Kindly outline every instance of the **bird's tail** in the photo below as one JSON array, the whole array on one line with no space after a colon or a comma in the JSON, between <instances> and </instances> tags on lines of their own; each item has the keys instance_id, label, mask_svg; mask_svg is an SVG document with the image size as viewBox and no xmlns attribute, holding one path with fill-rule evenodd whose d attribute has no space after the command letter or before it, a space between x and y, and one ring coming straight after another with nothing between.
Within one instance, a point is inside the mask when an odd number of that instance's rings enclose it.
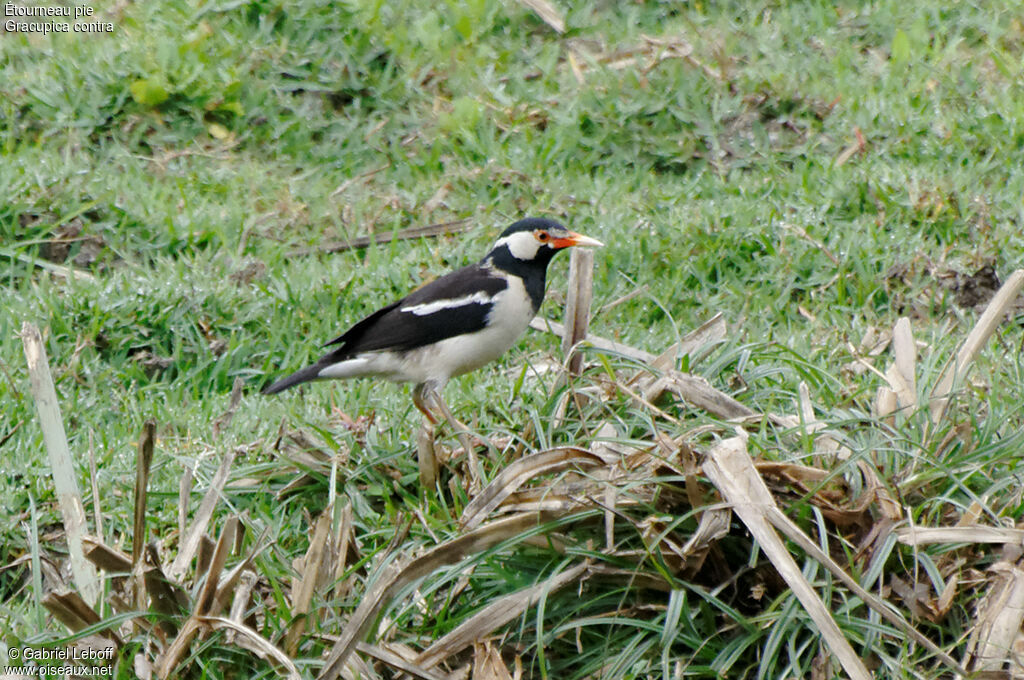
<instances>
[{"instance_id":1,"label":"bird's tail","mask_svg":"<svg viewBox=\"0 0 1024 680\"><path fill-rule=\"evenodd\" d=\"M275 394L295 385L317 379L323 366L314 364L293 373L267 386L262 389L262 394L269 395Z\"/></svg>"}]
</instances>

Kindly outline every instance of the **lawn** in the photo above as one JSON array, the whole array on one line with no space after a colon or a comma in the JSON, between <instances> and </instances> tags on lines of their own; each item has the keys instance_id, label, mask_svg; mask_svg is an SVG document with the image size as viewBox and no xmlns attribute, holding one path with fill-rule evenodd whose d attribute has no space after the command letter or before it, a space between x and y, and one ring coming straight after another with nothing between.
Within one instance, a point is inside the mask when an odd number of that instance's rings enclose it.
<instances>
[{"instance_id":1,"label":"lawn","mask_svg":"<svg viewBox=\"0 0 1024 680\"><path fill-rule=\"evenodd\" d=\"M40 326L91 534L110 547L132 553L138 444L149 419L157 426L145 518L157 563L173 562L209 488L217 502L205 532L215 542L237 521L239 537L225 565L252 574L240 618L311 678L394 564L408 575L372 615L375 633L358 638L437 674L541 678L831 678L839 662L771 561L737 516L696 554L679 549L721 498L699 464L739 429L777 501L787 515L846 571L953 659L987 669L970 642L992 588L1021 574L1019 541L904 542L901 527L1015 528L1024 513L1023 305L1013 303L938 416L931 405L942 375L1001 284L1024 265L1024 26L1016 3L877 2L559 2L564 31L524 4L492 0L297 2L173 0L92 5L110 33L5 33L0 41L0 456L0 648L59 647L112 626L119 632L117 676L130 677L159 660L192 611L110 604L121 583L106 573L100 624L73 636L40 602L69 577L67 541L22 349L23 322ZM477 498L458 439L444 426L436 434L442 470L434 489L419 485L416 412L407 386L358 379L262 397L259 387L319 356L320 346L375 309L444 272L482 258L503 227L528 214L552 217L607 244L595 254L591 334L657 355L720 312L728 329L657 370L626 354L585 345L583 375L567 378L558 337L533 330L498 362L450 383L444 395L456 415L493 444L478 451L485 486L516 461L562 446L617 452L636 466L574 464L531 477L519 500L588 499L488 536L482 549L441 557L416 579L408 563L470 532L461 520ZM791 539L785 544L862 662L883 678L951 678L949 664L882 617ZM175 672L188 677L275 677L283 669L214 626L186 646ZM754 413L740 424L671 394L637 393L668 367L695 374ZM429 665L420 653L498 600L521 593L514 615ZM542 316L560 320L566 297L568 257L553 262ZM174 580L189 603L200 598L205 570L191 564ZM901 351L913 379L899 397L890 366ZM361 650L364 677L389 677L388 663ZM394 240L409 228L447 224L438 236ZM486 516L485 528L527 516L507 507ZM330 558L307 570L316 547ZM215 473L233 455L221 487Z\"/></svg>"}]
</instances>

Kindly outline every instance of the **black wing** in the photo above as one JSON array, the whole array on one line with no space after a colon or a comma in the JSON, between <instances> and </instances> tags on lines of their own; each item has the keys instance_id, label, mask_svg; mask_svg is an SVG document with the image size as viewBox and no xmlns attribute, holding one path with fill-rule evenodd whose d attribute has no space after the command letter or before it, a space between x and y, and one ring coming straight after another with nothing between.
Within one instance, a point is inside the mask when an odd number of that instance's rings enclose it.
<instances>
[{"instance_id":1,"label":"black wing","mask_svg":"<svg viewBox=\"0 0 1024 680\"><path fill-rule=\"evenodd\" d=\"M320 359L318 363L338 361L363 352L389 350L404 351L430 344L451 337L483 329L493 306L493 297L508 287L506 279L495 274L491 269L477 265L471 265L436 279L402 299L377 311L354 325L342 335L326 344L342 346Z\"/></svg>"}]
</instances>

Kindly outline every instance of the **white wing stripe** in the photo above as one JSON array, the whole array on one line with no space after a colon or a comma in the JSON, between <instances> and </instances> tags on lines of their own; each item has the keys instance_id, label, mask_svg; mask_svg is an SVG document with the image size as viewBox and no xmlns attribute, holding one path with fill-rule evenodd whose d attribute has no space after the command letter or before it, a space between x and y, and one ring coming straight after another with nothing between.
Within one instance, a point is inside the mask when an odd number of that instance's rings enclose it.
<instances>
[{"instance_id":1,"label":"white wing stripe","mask_svg":"<svg viewBox=\"0 0 1024 680\"><path fill-rule=\"evenodd\" d=\"M478 291L473 294L458 298L438 300L420 304L403 307L399 310L402 312L412 313L419 316L425 316L442 310L454 308L476 303L489 303L493 301L493 297L482 291Z\"/></svg>"}]
</instances>

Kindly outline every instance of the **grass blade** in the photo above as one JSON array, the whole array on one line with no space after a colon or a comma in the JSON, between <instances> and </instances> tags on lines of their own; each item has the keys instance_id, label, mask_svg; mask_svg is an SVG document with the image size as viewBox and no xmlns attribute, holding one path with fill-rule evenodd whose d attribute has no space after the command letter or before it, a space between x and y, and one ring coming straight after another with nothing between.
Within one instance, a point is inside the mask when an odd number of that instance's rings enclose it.
<instances>
[{"instance_id":1,"label":"grass blade","mask_svg":"<svg viewBox=\"0 0 1024 680\"><path fill-rule=\"evenodd\" d=\"M139 440L137 453L134 516L133 531L132 558L133 564L138 564L146 542L146 512L149 477L153 454L155 435L155 421L149 420L144 423L143 430Z\"/></svg>"},{"instance_id":2,"label":"grass blade","mask_svg":"<svg viewBox=\"0 0 1024 680\"><path fill-rule=\"evenodd\" d=\"M976 324L962 344L953 362L949 364L933 390L930 407L932 422L936 424L942 419L949 402L953 388L957 380L962 379L971 362L975 359L1003 319L1008 309L1012 306L1024 285L1024 270L1018 268L999 289L988 305Z\"/></svg>"},{"instance_id":3,"label":"grass blade","mask_svg":"<svg viewBox=\"0 0 1024 680\"><path fill-rule=\"evenodd\" d=\"M420 666L431 668L444 660L490 635L499 628L521 615L523 611L535 605L545 593L552 593L569 584L578 581L589 569L587 562L557 574L538 584L504 596L492 602L450 632L435 641L417 657L416 662Z\"/></svg>"},{"instance_id":4,"label":"grass blade","mask_svg":"<svg viewBox=\"0 0 1024 680\"><path fill-rule=\"evenodd\" d=\"M235 455L235 451L228 451L225 456L201 502L200 506L186 536L181 540L179 552L168 571L170 578L180 582L199 546L203 533L211 520L219 497L227 480Z\"/></svg>"},{"instance_id":5,"label":"grass blade","mask_svg":"<svg viewBox=\"0 0 1024 680\"><path fill-rule=\"evenodd\" d=\"M705 472L750 531L760 546L817 626L829 647L836 656L846 673L855 680L868 680L872 677L843 634L812 586L804 577L799 567L765 516L768 510L776 507L770 492L752 464L742 438L735 437L718 443L709 453L709 458L704 467Z\"/></svg>"},{"instance_id":6,"label":"grass blade","mask_svg":"<svg viewBox=\"0 0 1024 680\"><path fill-rule=\"evenodd\" d=\"M582 370L583 357L579 352L574 350L577 344L586 339L589 326L590 309L593 296L593 276L594 254L592 250L575 248L571 254L565 314L565 331L562 336L562 354L568 357L568 369L571 375L579 376Z\"/></svg>"},{"instance_id":7,"label":"grass blade","mask_svg":"<svg viewBox=\"0 0 1024 680\"><path fill-rule=\"evenodd\" d=\"M38 413L63 519L74 580L85 601L94 606L99 601L100 586L95 569L84 557L83 543L86 521L84 506L68 444L48 360L45 353L40 332L35 324L24 322L21 336L31 382L31 387Z\"/></svg>"},{"instance_id":8,"label":"grass blade","mask_svg":"<svg viewBox=\"0 0 1024 680\"><path fill-rule=\"evenodd\" d=\"M494 522L439 545L418 558L392 563L385 567L374 584L365 595L335 644L319 676L318 680L335 680L339 675L348 657L369 629L379 613L403 587L447 565L456 564L470 554L486 550L503 541L525 532L550 519L550 515L538 513L515 516Z\"/></svg>"}]
</instances>

